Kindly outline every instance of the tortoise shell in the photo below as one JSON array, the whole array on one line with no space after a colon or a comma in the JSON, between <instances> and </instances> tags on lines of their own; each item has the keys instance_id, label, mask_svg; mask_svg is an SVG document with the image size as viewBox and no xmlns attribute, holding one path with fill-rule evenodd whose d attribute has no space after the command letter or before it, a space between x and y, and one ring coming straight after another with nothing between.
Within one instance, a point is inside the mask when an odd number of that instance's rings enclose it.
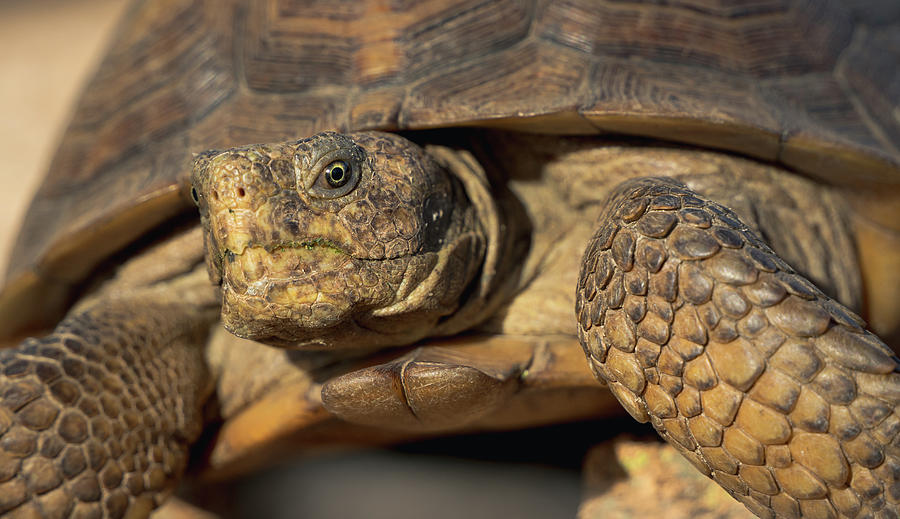
<instances>
[{"instance_id":1,"label":"tortoise shell","mask_svg":"<svg viewBox=\"0 0 900 519\"><path fill-rule=\"evenodd\" d=\"M121 25L106 58L87 87L47 175L28 212L14 250L0 304L1 328L7 333L57 317L73 287L110 254L189 207L185 181L194 151L303 137L322 130L403 130L467 125L549 133L638 135L725 150L777 163L835 184L873 183L900 184L900 9L892 2L800 0L554 0L257 0L205 1L168 0L137 2Z\"/></svg>"}]
</instances>

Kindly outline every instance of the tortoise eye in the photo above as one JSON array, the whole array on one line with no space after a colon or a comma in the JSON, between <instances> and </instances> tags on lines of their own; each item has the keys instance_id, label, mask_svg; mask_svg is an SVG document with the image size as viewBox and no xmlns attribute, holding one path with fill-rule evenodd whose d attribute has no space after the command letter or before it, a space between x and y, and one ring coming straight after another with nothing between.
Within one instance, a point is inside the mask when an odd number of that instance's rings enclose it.
<instances>
[{"instance_id":1,"label":"tortoise eye","mask_svg":"<svg viewBox=\"0 0 900 519\"><path fill-rule=\"evenodd\" d=\"M309 190L310 194L317 197L329 199L339 198L354 190L360 179L360 170L359 163L355 160L344 158L331 160L324 168L320 169L318 175Z\"/></svg>"},{"instance_id":2,"label":"tortoise eye","mask_svg":"<svg viewBox=\"0 0 900 519\"><path fill-rule=\"evenodd\" d=\"M199 194L196 188L192 186L191 191L191 197L195 204L199 205L200 199Z\"/></svg>"},{"instance_id":3,"label":"tortoise eye","mask_svg":"<svg viewBox=\"0 0 900 519\"><path fill-rule=\"evenodd\" d=\"M347 184L350 178L350 165L340 159L329 164L324 170L325 179L330 187L335 188L339 188Z\"/></svg>"}]
</instances>

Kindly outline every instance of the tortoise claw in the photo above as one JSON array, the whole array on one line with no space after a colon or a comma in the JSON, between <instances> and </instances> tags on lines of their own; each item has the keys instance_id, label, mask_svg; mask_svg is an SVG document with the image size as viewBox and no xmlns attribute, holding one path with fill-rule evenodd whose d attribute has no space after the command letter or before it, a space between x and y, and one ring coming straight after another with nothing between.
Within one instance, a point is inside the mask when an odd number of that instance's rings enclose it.
<instances>
[{"instance_id":1,"label":"tortoise claw","mask_svg":"<svg viewBox=\"0 0 900 519\"><path fill-rule=\"evenodd\" d=\"M401 357L383 364L362 369L336 378L325 383L322 390L323 404L330 412L347 421L374 426L415 430L444 430L471 423L490 412L503 403L518 386L519 378L531 360L531 351L526 348L506 347L499 345L493 348L420 347Z\"/></svg>"},{"instance_id":2,"label":"tortoise claw","mask_svg":"<svg viewBox=\"0 0 900 519\"><path fill-rule=\"evenodd\" d=\"M322 403L333 414L350 422L402 430L427 431L516 427L592 416L613 414L607 393L593 381L581 354L570 339L544 340L523 337L487 336L471 336L419 347L399 358L337 377L324 383L322 391Z\"/></svg>"}]
</instances>

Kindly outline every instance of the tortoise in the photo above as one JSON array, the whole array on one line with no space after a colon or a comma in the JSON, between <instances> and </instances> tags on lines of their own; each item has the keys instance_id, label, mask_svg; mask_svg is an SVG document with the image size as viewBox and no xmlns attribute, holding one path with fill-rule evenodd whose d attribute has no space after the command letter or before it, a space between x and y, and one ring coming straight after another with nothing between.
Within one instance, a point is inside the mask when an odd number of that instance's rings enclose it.
<instances>
[{"instance_id":1,"label":"tortoise","mask_svg":"<svg viewBox=\"0 0 900 519\"><path fill-rule=\"evenodd\" d=\"M601 407L595 386L569 367L577 335L590 368L634 418L650 423L697 467L760 517L897 516L900 492L898 360L857 314L892 343L900 326L897 297L900 256L900 167L895 70L900 16L890 5L873 2L460 2L163 2L135 3L81 102L23 225L0 300L0 324L7 342L55 325L50 334L3 351L0 360L0 510L12 516L146 516L184 471L188 446L197 439L212 401L226 420L214 456L231 459L280 430L313 423L327 412L351 423L437 431L482 421L508 425L563 418L567 411L534 402L562 387L581 387L573 415ZM468 331L495 333L492 339L463 334L451 346L423 346L404 356L377 351ZM514 400L522 388L533 389L531 400ZM254 341L301 351L273 350Z\"/></svg>"}]
</instances>

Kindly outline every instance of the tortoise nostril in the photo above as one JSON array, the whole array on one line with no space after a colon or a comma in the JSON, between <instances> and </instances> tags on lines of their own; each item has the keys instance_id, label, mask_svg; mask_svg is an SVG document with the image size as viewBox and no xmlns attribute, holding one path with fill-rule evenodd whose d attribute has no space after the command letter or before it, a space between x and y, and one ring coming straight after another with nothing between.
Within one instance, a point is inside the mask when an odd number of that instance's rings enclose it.
<instances>
[{"instance_id":1,"label":"tortoise nostril","mask_svg":"<svg viewBox=\"0 0 900 519\"><path fill-rule=\"evenodd\" d=\"M217 190L214 190L212 194L214 200L218 201L219 199L219 195Z\"/></svg>"},{"instance_id":2,"label":"tortoise nostril","mask_svg":"<svg viewBox=\"0 0 900 519\"><path fill-rule=\"evenodd\" d=\"M240 187L237 190L237 196L240 197L244 197L246 193L245 192L244 188Z\"/></svg>"}]
</instances>

